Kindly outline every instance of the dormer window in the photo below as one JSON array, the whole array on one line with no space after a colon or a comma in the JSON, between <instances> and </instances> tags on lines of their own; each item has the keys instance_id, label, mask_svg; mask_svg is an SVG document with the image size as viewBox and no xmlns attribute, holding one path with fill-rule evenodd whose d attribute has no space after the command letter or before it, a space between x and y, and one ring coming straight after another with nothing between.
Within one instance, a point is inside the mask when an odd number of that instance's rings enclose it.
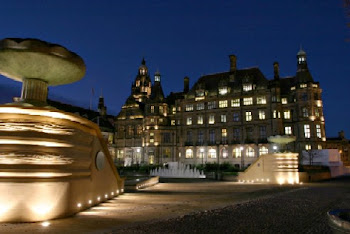
<instances>
[{"instance_id":1,"label":"dormer window","mask_svg":"<svg viewBox=\"0 0 350 234\"><path fill-rule=\"evenodd\" d=\"M219 90L219 94L222 95L226 95L228 93L228 89L225 85L225 87L220 87Z\"/></svg>"},{"instance_id":2,"label":"dormer window","mask_svg":"<svg viewBox=\"0 0 350 234\"><path fill-rule=\"evenodd\" d=\"M142 75L146 75L146 69L145 68L141 68L140 71L141 76Z\"/></svg>"},{"instance_id":3,"label":"dormer window","mask_svg":"<svg viewBox=\"0 0 350 234\"><path fill-rule=\"evenodd\" d=\"M251 91L253 88L252 84L243 84L243 91L247 92L245 91Z\"/></svg>"}]
</instances>

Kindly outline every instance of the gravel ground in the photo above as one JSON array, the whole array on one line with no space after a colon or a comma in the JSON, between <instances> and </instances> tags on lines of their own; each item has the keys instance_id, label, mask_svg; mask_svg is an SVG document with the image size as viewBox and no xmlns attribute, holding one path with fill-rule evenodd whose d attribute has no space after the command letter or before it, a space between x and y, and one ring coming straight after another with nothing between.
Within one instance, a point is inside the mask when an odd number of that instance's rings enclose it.
<instances>
[{"instance_id":1,"label":"gravel ground","mask_svg":"<svg viewBox=\"0 0 350 234\"><path fill-rule=\"evenodd\" d=\"M333 233L329 227L326 214L328 210L336 208L350 208L350 177L344 178L317 184L312 184L304 188L280 193L238 204L219 209L212 210L186 215L176 218L166 220L147 223L115 229L110 233Z\"/></svg>"}]
</instances>

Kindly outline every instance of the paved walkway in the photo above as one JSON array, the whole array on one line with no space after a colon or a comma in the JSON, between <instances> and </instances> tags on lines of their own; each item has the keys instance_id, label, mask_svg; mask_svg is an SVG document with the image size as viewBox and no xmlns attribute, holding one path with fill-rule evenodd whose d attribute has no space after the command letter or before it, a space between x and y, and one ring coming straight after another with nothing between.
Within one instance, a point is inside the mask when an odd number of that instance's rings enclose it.
<instances>
[{"instance_id":1,"label":"paved walkway","mask_svg":"<svg viewBox=\"0 0 350 234\"><path fill-rule=\"evenodd\" d=\"M332 208L349 206L350 197L349 178L346 179L316 184L308 184L301 186L286 186L250 184L246 185L230 182L212 182L208 181L197 183L162 183L150 188L134 193L127 193L115 199L80 213L74 217L50 221L50 226L44 228L40 223L18 224L0 224L1 233L129 233L244 233L292 233L299 232L303 233L330 232L325 221L325 212Z\"/></svg>"}]
</instances>

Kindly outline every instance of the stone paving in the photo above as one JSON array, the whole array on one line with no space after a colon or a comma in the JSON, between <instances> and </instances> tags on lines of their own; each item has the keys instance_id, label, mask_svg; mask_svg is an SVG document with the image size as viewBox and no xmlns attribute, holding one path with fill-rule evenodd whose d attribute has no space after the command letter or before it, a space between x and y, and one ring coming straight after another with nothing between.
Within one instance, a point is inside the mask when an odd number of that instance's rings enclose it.
<instances>
[{"instance_id":1,"label":"stone paving","mask_svg":"<svg viewBox=\"0 0 350 234\"><path fill-rule=\"evenodd\" d=\"M134 193L127 193L115 199L80 213L73 217L50 221L50 226L44 227L39 223L15 224L0 224L0 233L120 233L266 233L330 233L326 219L326 212L333 208L349 208L350 202L350 178L321 183L290 186L252 184L241 184L230 182L203 181L198 183L161 183L153 187Z\"/></svg>"}]
</instances>

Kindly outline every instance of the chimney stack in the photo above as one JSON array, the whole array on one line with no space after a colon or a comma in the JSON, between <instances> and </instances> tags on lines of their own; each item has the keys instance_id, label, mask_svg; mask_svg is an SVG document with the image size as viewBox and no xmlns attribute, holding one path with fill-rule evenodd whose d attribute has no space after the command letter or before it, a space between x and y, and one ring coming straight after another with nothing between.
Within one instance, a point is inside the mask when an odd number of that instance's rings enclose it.
<instances>
[{"instance_id":1,"label":"chimney stack","mask_svg":"<svg viewBox=\"0 0 350 234\"><path fill-rule=\"evenodd\" d=\"M231 72L235 72L237 68L236 65L237 57L234 55L229 55L230 63L230 70Z\"/></svg>"},{"instance_id":2,"label":"chimney stack","mask_svg":"<svg viewBox=\"0 0 350 234\"><path fill-rule=\"evenodd\" d=\"M184 91L183 89L184 93L187 93L189 90L189 77L186 76L184 79Z\"/></svg>"},{"instance_id":3,"label":"chimney stack","mask_svg":"<svg viewBox=\"0 0 350 234\"><path fill-rule=\"evenodd\" d=\"M273 64L274 72L274 79L277 80L280 78L279 73L279 63L278 62L274 62Z\"/></svg>"}]
</instances>

